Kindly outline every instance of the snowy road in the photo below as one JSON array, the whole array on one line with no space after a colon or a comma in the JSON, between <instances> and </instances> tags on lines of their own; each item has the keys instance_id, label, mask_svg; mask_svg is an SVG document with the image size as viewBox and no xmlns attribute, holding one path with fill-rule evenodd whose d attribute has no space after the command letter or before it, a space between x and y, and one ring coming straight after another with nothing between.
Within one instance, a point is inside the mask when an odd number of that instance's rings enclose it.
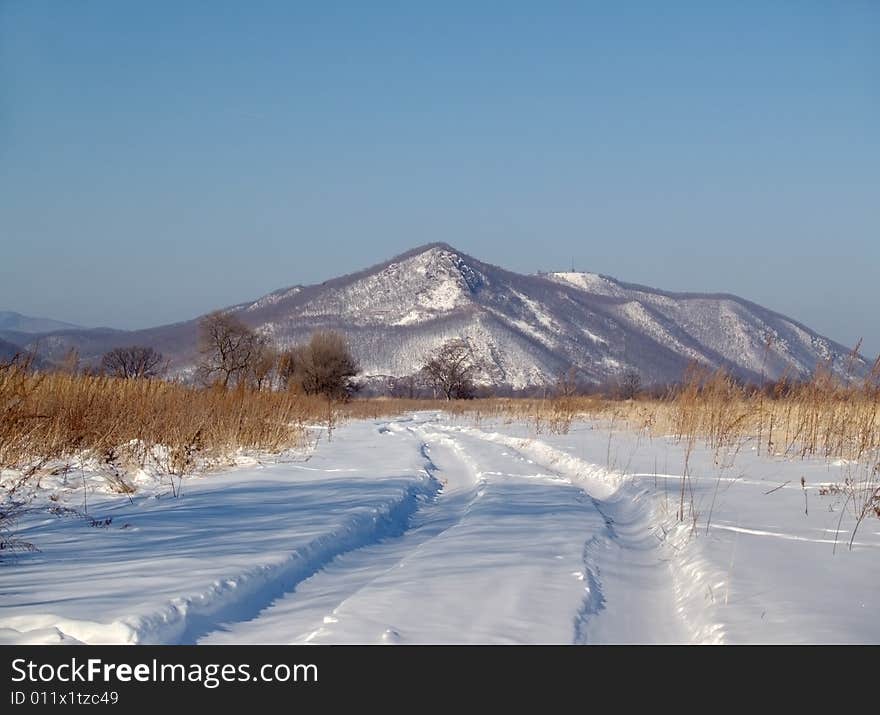
<instances>
[{"instance_id":1,"label":"snowy road","mask_svg":"<svg viewBox=\"0 0 880 715\"><path fill-rule=\"evenodd\" d=\"M188 478L178 499L159 483L145 486L132 501L91 486L89 512L113 522L98 528L88 520L35 510L19 531L42 549L0 565L0 643L589 643L870 642L877 636L872 595L878 581L876 525L864 529L855 552L831 558L827 527L839 519L830 502L804 516L802 489L770 489L790 471L808 475L811 485L832 467L817 462L788 464L742 457L755 476L729 473L695 482L694 491L704 521L710 497L714 514L705 536L695 538L693 527L670 518L668 481L681 478L656 466L674 460L677 448L664 441L645 442L635 433L610 434L586 425L569 435L533 435L525 424L475 425L435 413L344 425L306 457ZM44 488L55 506L83 502L78 480ZM709 453L692 457L695 468L713 469Z\"/></svg>"},{"instance_id":2,"label":"snowy road","mask_svg":"<svg viewBox=\"0 0 880 715\"><path fill-rule=\"evenodd\" d=\"M199 642L298 643L425 642L434 643L582 643L612 632L617 640L687 641L687 634L675 612L671 578L647 526L630 516L618 525L619 506L596 498L565 475L471 429L439 429L430 423L391 423L380 432L393 449L416 450L425 457L427 471L444 486L412 515L405 532L340 556L251 621L233 623L203 637ZM661 628L648 622L656 611L665 612ZM608 483L591 485L603 496L613 491ZM650 588L645 588L644 571L651 571ZM642 587L633 589L632 577L639 578Z\"/></svg>"}]
</instances>

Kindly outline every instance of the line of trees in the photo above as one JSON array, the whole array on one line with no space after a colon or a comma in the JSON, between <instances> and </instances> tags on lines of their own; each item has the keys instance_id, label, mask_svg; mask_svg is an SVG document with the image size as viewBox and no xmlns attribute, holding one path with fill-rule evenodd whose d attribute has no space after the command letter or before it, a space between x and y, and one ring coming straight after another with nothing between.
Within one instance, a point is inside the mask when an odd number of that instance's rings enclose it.
<instances>
[{"instance_id":1,"label":"line of trees","mask_svg":"<svg viewBox=\"0 0 880 715\"><path fill-rule=\"evenodd\" d=\"M361 370L343 335L332 331L316 331L306 343L283 350L277 349L266 335L256 332L233 314L218 311L203 317L199 324L198 361L194 376L202 386L223 388L244 387L255 390L274 389L290 389L306 395L324 395L330 399L345 400L357 390L355 379ZM146 379L160 377L167 369L168 363L160 352L153 348L136 345L111 349L101 357L99 372L123 379ZM78 357L72 352L71 366L61 371L79 372Z\"/></svg>"},{"instance_id":2,"label":"line of trees","mask_svg":"<svg viewBox=\"0 0 880 715\"><path fill-rule=\"evenodd\" d=\"M215 311L202 319L200 326L200 359L196 374L203 385L246 386L259 390L276 387L291 389L307 395L323 395L331 399L346 399L356 391L355 377L359 374L360 368L343 336L333 331L316 331L307 343L279 351L271 343L267 337L254 331L234 315Z\"/></svg>"},{"instance_id":3,"label":"line of trees","mask_svg":"<svg viewBox=\"0 0 880 715\"><path fill-rule=\"evenodd\" d=\"M554 384L516 390L508 386L491 384L490 370L477 354L467 338L452 338L423 358L422 366L416 373L404 376L379 378L371 383L360 384L355 381L361 370L345 338L337 332L326 330L316 331L306 343L279 350L267 336L252 329L233 314L218 311L203 317L199 327L199 357L195 375L202 385L224 388L241 387L256 390L289 389L301 394L325 396L332 400L345 400L364 386L368 394L414 399L430 397L451 400L496 396L523 397L568 397L595 395L624 400L640 397L660 398L674 396L684 385L694 383L689 369L681 382L644 385L640 373L631 368L603 384L586 380L574 366L559 374ZM133 345L113 349L105 353L98 364L82 367L75 347L54 367L55 371L69 374L110 375L122 379L158 379L167 371L168 362L160 351L148 346ZM783 398L805 382L835 381L829 367L821 365L810 380L786 376L754 385L730 375L731 381L772 398ZM16 364L26 371L39 369L33 354L21 353L5 364ZM880 361L879 357L865 380L866 389L880 392ZM700 380L707 380L713 373L697 366L706 375Z\"/></svg>"},{"instance_id":4,"label":"line of trees","mask_svg":"<svg viewBox=\"0 0 880 715\"><path fill-rule=\"evenodd\" d=\"M417 374L393 379L390 386L392 396L410 398L428 395L446 400L471 399L480 396L491 396L495 392L491 386L487 386L485 378L489 371L488 367L476 354L471 343L465 338L454 338L443 344L434 354L427 357L421 369ZM516 392L508 390L505 394L527 396L571 397L599 392L625 400L633 398L644 392L640 374L632 369L626 371L614 382L601 386L581 381L577 368L572 366L567 370L560 373L554 385L533 388L531 392L527 391Z\"/></svg>"},{"instance_id":5,"label":"line of trees","mask_svg":"<svg viewBox=\"0 0 880 715\"><path fill-rule=\"evenodd\" d=\"M195 375L200 385L224 388L245 387L256 390L273 389L289 389L305 395L323 395L332 400L345 400L359 389L355 379L361 370L345 338L337 332L322 330L315 332L306 343L279 350L266 335L255 331L234 314L218 311L203 317L199 326L199 357ZM465 338L452 338L425 357L421 369L414 375L387 379L385 394L405 398L430 396L451 401L493 394L492 388L485 385L488 368L476 354L470 341ZM112 349L101 358L101 372L125 379L156 378L164 373L168 365L162 354L154 348L134 345ZM559 375L555 385L541 390L544 396L568 397L601 391L621 399L631 399L643 392L640 374L629 369L613 384L602 389L580 382L577 370L572 367Z\"/></svg>"}]
</instances>

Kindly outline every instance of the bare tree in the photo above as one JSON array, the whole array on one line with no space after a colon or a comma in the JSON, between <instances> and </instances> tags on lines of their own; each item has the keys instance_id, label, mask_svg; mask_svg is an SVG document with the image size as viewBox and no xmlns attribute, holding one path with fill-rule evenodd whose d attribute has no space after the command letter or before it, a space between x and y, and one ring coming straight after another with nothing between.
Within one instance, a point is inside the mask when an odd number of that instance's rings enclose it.
<instances>
[{"instance_id":1,"label":"bare tree","mask_svg":"<svg viewBox=\"0 0 880 715\"><path fill-rule=\"evenodd\" d=\"M472 399L476 393L476 379L483 369L474 353L471 345L466 339L456 338L446 342L433 357L428 358L421 371L430 386L438 393L443 395L447 400L458 399Z\"/></svg>"},{"instance_id":2,"label":"bare tree","mask_svg":"<svg viewBox=\"0 0 880 715\"><path fill-rule=\"evenodd\" d=\"M558 375L554 391L556 396L566 398L576 396L580 390L580 386L577 377L577 370L573 365L567 370Z\"/></svg>"},{"instance_id":3,"label":"bare tree","mask_svg":"<svg viewBox=\"0 0 880 715\"><path fill-rule=\"evenodd\" d=\"M389 393L391 397L406 399L413 399L418 396L421 386L420 375L408 375L390 379L389 386Z\"/></svg>"},{"instance_id":4,"label":"bare tree","mask_svg":"<svg viewBox=\"0 0 880 715\"><path fill-rule=\"evenodd\" d=\"M267 343L264 343L255 355L250 368L250 378L252 385L256 390L260 391L266 388L271 389L273 384L273 377L277 374L277 370L279 363L279 355L276 349Z\"/></svg>"},{"instance_id":5,"label":"bare tree","mask_svg":"<svg viewBox=\"0 0 880 715\"><path fill-rule=\"evenodd\" d=\"M642 388L641 377L637 371L630 369L625 372L621 378L618 387L618 394L620 399L627 400L632 399L638 395Z\"/></svg>"},{"instance_id":6,"label":"bare tree","mask_svg":"<svg viewBox=\"0 0 880 715\"><path fill-rule=\"evenodd\" d=\"M313 334L306 345L296 347L282 354L279 370L282 379L306 394L322 394L331 399L343 399L349 396L354 390L353 378L359 373L360 369L345 339L341 334L331 331L319 331Z\"/></svg>"},{"instance_id":7,"label":"bare tree","mask_svg":"<svg viewBox=\"0 0 880 715\"><path fill-rule=\"evenodd\" d=\"M218 384L225 388L233 384L241 384L252 376L252 371L269 344L266 338L256 333L235 316L218 311L205 316L200 323L200 345L201 361L198 368L198 375L205 384Z\"/></svg>"},{"instance_id":8,"label":"bare tree","mask_svg":"<svg viewBox=\"0 0 880 715\"><path fill-rule=\"evenodd\" d=\"M157 377L164 370L163 355L151 347L137 346L116 348L104 354L101 361L101 367L104 372L125 379L148 378Z\"/></svg>"},{"instance_id":9,"label":"bare tree","mask_svg":"<svg viewBox=\"0 0 880 715\"><path fill-rule=\"evenodd\" d=\"M294 389L297 387L295 379L296 367L302 346L296 346L281 351L277 356L276 373L280 384L282 388Z\"/></svg>"}]
</instances>

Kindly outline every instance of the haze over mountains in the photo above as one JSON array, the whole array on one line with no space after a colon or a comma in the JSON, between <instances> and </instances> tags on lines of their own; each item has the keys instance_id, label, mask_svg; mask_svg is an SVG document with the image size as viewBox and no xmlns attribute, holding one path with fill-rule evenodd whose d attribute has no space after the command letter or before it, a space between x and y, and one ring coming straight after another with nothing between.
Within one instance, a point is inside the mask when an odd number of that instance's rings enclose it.
<instances>
[{"instance_id":1,"label":"haze over mountains","mask_svg":"<svg viewBox=\"0 0 880 715\"><path fill-rule=\"evenodd\" d=\"M29 344L33 341L34 336L60 330L82 330L81 326L45 318L27 316L11 311L0 311L0 360L8 360L23 350L21 346Z\"/></svg>"},{"instance_id":2,"label":"haze over mountains","mask_svg":"<svg viewBox=\"0 0 880 715\"><path fill-rule=\"evenodd\" d=\"M45 333L62 330L83 329L81 326L51 319L27 316L13 311L0 311L0 330L5 331L13 331L21 333L32 334Z\"/></svg>"},{"instance_id":3,"label":"haze over mountains","mask_svg":"<svg viewBox=\"0 0 880 715\"><path fill-rule=\"evenodd\" d=\"M466 336L489 369L488 381L516 389L549 384L573 365L581 381L605 384L634 369L646 384L679 380L687 366L695 361L711 368L724 367L746 380L810 374L819 362L830 362L835 371L861 373L868 367L862 357L850 358L851 349L822 336L792 319L732 295L675 293L629 284L592 273L561 272L532 275L518 274L472 258L446 244L428 244L368 269L313 285L287 287L227 309L283 347L304 340L316 329L329 328L345 333L368 378L399 377L417 373L427 356L451 337ZM25 333L20 326L10 329L0 322L0 340L37 351L44 358L57 361L74 346L84 361L94 360L111 347L134 344L151 345L166 354L176 375L190 375L197 356L198 320L136 331L89 330L66 326Z\"/></svg>"}]
</instances>

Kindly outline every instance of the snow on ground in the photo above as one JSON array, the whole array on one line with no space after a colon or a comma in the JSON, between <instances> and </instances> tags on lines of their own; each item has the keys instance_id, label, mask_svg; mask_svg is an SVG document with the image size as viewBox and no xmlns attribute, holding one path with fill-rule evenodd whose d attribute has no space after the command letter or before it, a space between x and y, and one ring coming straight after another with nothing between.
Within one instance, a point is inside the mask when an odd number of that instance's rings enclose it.
<instances>
[{"instance_id":1,"label":"snow on ground","mask_svg":"<svg viewBox=\"0 0 880 715\"><path fill-rule=\"evenodd\" d=\"M36 509L21 519L19 534L42 549L0 562L0 641L18 643L611 643L880 642L880 614L873 596L880 582L880 521L868 519L847 549L852 522L840 495L819 495L820 485L841 484L857 467L851 464L763 457L747 447L730 454L698 448L690 455L685 493L697 512L697 520L677 521L685 450L671 441L596 423L576 423L568 434L535 433L534 423L475 422L433 412L351 424L320 440L312 453L293 461L251 465L183 481L182 496L144 480L134 498L93 491L88 495L89 517L112 522L92 527L90 520ZM43 504L81 506L83 495L72 480L61 490L46 484Z\"/></svg>"},{"instance_id":2,"label":"snow on ground","mask_svg":"<svg viewBox=\"0 0 880 715\"><path fill-rule=\"evenodd\" d=\"M679 609L700 633L699 640L722 643L880 643L880 606L874 596L880 583L880 520L871 516L858 527L851 552L847 547L855 521L843 494L822 495L823 487L844 484L847 479L864 479L866 466L837 461L759 456L753 447L716 452L698 445L689 458L685 503L693 501L697 515L696 523L678 524L676 518L685 463L685 447L666 438L657 438L596 424L581 424L566 435L541 435L538 439L561 451L568 458L584 459L625 475L626 489L651 499L653 523L658 525L667 550ZM527 437L534 432L524 425L506 425L507 433Z\"/></svg>"},{"instance_id":3,"label":"snow on ground","mask_svg":"<svg viewBox=\"0 0 880 715\"><path fill-rule=\"evenodd\" d=\"M421 455L410 450L388 450L373 442L375 426L362 422L339 432L345 437L325 444L309 461L244 468L184 481L180 498L173 498L169 488L134 498L131 504L126 497L90 494L89 515L113 519L108 527L92 527L85 519L38 513L24 520L18 535L37 544L41 552L17 556L0 566L0 640L17 642L158 643L193 643L204 633L213 630L216 620L247 619L342 552L402 531L421 500L431 496L440 485L425 472ZM69 492L68 502L81 508L82 493ZM382 464L381 475L370 466Z\"/></svg>"}]
</instances>

